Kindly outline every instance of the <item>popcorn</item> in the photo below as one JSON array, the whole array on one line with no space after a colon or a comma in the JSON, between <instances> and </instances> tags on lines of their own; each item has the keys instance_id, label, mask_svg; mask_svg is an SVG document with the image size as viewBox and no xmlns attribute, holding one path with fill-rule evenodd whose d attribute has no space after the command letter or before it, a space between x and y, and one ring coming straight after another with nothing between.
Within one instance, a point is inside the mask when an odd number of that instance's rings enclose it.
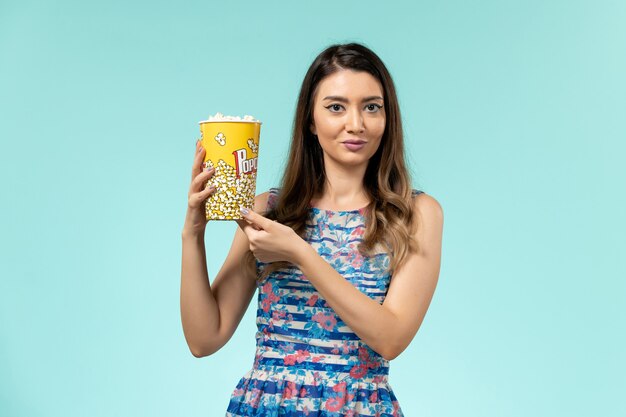
<instances>
[{"instance_id":1,"label":"popcorn","mask_svg":"<svg viewBox=\"0 0 626 417\"><path fill-rule=\"evenodd\" d=\"M237 121L254 122L258 122L260 121L256 119L252 116L248 115L246 115L242 118L239 116L226 116L219 112L218 112L213 116L210 115L207 121L211 122L212 121Z\"/></svg>"}]
</instances>

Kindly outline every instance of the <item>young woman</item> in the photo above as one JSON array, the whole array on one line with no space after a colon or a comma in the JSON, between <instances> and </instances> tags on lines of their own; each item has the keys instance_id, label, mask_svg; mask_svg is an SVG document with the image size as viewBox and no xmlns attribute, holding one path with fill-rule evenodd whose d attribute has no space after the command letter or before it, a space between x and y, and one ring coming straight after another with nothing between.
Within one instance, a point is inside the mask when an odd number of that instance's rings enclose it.
<instances>
[{"instance_id":1,"label":"young woman","mask_svg":"<svg viewBox=\"0 0 626 417\"><path fill-rule=\"evenodd\" d=\"M208 278L204 244L205 219L204 202L214 191L204 187L213 172L202 170L204 148L197 145L182 240L181 314L185 337L193 355L200 358L218 351L232 336L258 288L256 351L253 366L238 382L227 408L226 416L403 416L402 411L388 381L389 362L406 349L421 325L435 290L440 268L443 216L441 207L433 197L412 189L404 158L402 127L397 97L391 76L378 56L364 46L355 43L328 47L315 59L304 78L297 105L292 141L281 185L257 196L254 211L244 212L226 260L210 286Z\"/></svg>"}]
</instances>

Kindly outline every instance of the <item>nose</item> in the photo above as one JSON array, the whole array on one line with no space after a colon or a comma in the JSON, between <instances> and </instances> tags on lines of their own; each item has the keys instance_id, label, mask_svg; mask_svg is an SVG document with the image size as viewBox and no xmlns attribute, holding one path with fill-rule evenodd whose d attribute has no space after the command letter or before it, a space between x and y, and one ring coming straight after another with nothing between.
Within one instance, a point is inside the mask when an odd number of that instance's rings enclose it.
<instances>
[{"instance_id":1,"label":"nose","mask_svg":"<svg viewBox=\"0 0 626 417\"><path fill-rule=\"evenodd\" d=\"M353 108L348 113L346 123L346 130L349 132L363 132L364 128L363 119L361 112L357 108Z\"/></svg>"}]
</instances>

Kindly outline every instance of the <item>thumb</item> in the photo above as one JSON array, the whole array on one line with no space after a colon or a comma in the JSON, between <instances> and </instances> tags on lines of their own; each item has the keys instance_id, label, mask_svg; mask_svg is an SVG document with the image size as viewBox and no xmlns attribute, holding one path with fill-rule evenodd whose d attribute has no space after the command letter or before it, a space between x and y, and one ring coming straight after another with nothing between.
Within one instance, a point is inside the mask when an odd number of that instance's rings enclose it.
<instances>
[{"instance_id":1,"label":"thumb","mask_svg":"<svg viewBox=\"0 0 626 417\"><path fill-rule=\"evenodd\" d=\"M274 222L257 213L251 210L245 208L241 208L241 213L245 220L265 230L265 229Z\"/></svg>"}]
</instances>

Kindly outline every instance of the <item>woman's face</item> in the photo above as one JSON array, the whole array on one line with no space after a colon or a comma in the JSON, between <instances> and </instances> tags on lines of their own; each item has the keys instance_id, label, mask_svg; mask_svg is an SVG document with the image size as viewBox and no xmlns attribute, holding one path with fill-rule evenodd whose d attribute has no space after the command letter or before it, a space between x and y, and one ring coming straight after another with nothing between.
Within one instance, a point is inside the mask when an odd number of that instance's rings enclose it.
<instances>
[{"instance_id":1,"label":"woman's face","mask_svg":"<svg viewBox=\"0 0 626 417\"><path fill-rule=\"evenodd\" d=\"M317 135L319 142L324 154L324 165L334 164L339 167L352 166L362 166L366 167L369 160L376 152L380 144L385 128L386 117L385 117L382 86L378 80L370 74L362 71L341 70L324 78L318 85L313 104L313 122L310 128L313 134Z\"/></svg>"}]
</instances>

